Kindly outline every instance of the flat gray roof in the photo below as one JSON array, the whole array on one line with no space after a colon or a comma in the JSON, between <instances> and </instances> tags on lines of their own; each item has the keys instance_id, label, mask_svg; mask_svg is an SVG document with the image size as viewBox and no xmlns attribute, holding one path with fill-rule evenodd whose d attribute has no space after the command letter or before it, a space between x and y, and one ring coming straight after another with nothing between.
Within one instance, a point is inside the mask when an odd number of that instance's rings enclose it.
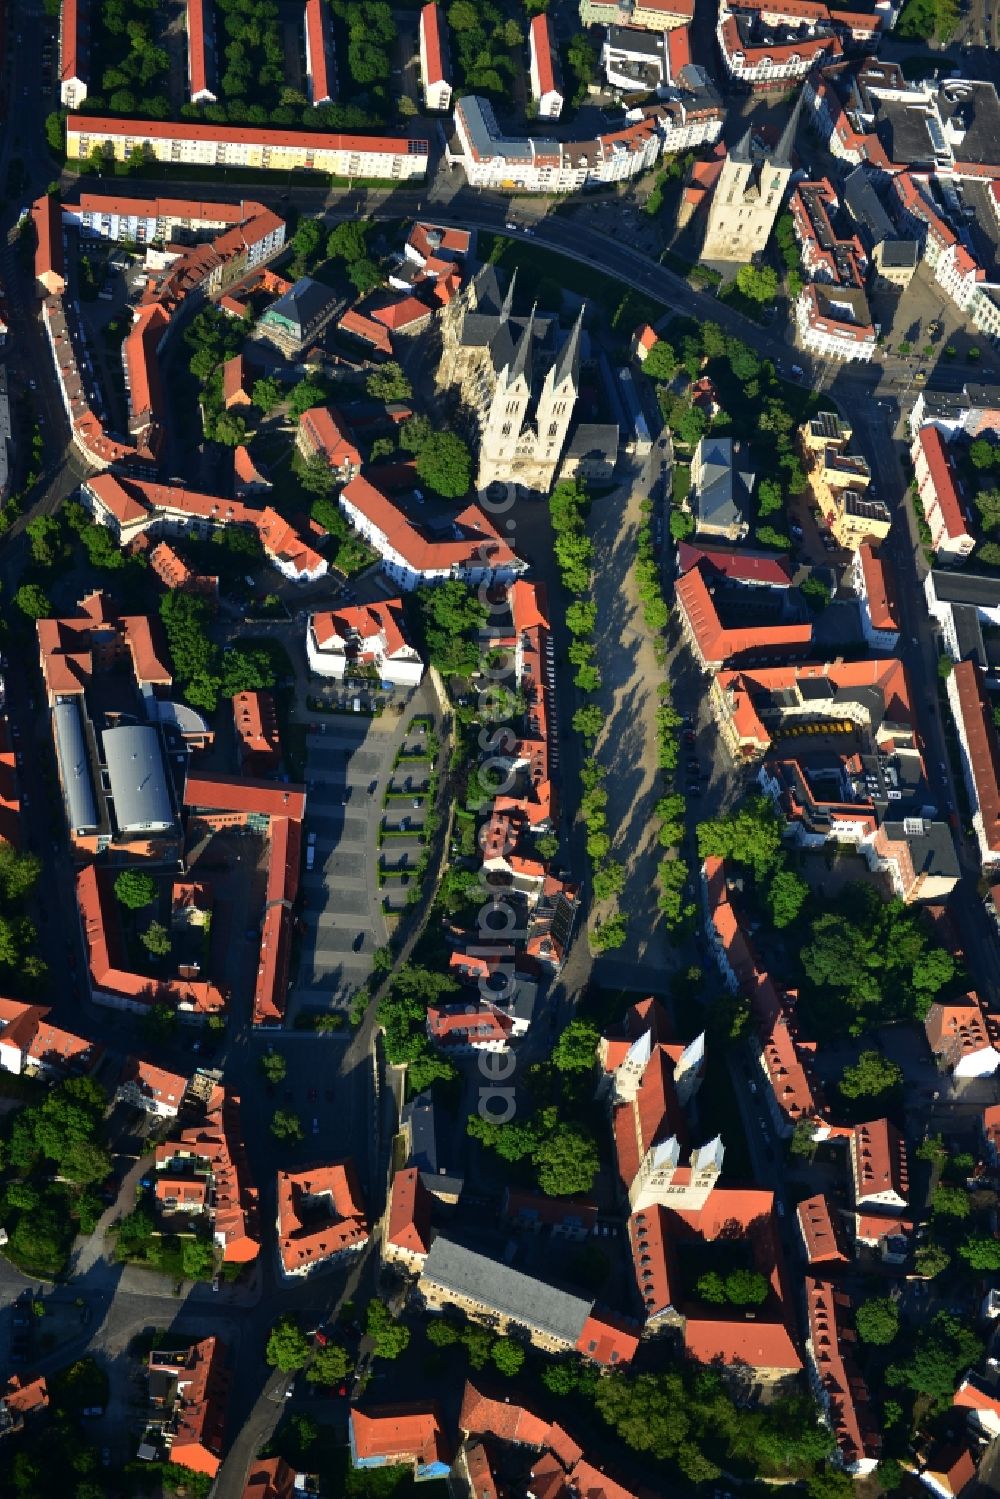
<instances>
[{"instance_id":1,"label":"flat gray roof","mask_svg":"<svg viewBox=\"0 0 1000 1499\"><path fill-rule=\"evenodd\" d=\"M981 608L996 609L1000 604L1000 577L977 575L942 569L933 569L931 575L935 596L942 603L970 604Z\"/></svg>"},{"instance_id":2,"label":"flat gray roof","mask_svg":"<svg viewBox=\"0 0 1000 1499\"><path fill-rule=\"evenodd\" d=\"M532 1326L555 1338L575 1345L594 1306L591 1301L561 1290L439 1234L434 1240L422 1274L443 1289L475 1301L524 1325Z\"/></svg>"},{"instance_id":3,"label":"flat gray roof","mask_svg":"<svg viewBox=\"0 0 1000 1499\"><path fill-rule=\"evenodd\" d=\"M85 737L78 703L75 698L57 701L52 711L53 732L68 822L76 832L95 832L100 825L91 778Z\"/></svg>"},{"instance_id":4,"label":"flat gray roof","mask_svg":"<svg viewBox=\"0 0 1000 1499\"><path fill-rule=\"evenodd\" d=\"M116 825L121 832L164 831L174 827L175 817L166 777L160 739L156 729L147 725L130 725L102 731L102 738Z\"/></svg>"}]
</instances>

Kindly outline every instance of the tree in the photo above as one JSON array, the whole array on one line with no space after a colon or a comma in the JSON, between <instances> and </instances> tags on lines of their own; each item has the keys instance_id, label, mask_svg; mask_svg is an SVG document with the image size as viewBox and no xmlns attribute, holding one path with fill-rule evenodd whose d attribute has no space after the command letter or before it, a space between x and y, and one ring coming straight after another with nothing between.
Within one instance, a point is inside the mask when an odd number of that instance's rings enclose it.
<instances>
[{"instance_id":1,"label":"tree","mask_svg":"<svg viewBox=\"0 0 1000 1499\"><path fill-rule=\"evenodd\" d=\"M552 1052L551 1062L559 1072L591 1072L595 1064L600 1035L596 1026L589 1020L578 1018L569 1022L559 1038Z\"/></svg>"},{"instance_id":2,"label":"tree","mask_svg":"<svg viewBox=\"0 0 1000 1499\"><path fill-rule=\"evenodd\" d=\"M976 469L984 470L993 467L998 451L986 438L978 438L971 443L969 449L969 458Z\"/></svg>"},{"instance_id":3,"label":"tree","mask_svg":"<svg viewBox=\"0 0 1000 1499\"><path fill-rule=\"evenodd\" d=\"M776 872L768 886L767 901L775 928L779 929L789 926L798 918L809 893L809 887L806 881L792 870L783 869Z\"/></svg>"},{"instance_id":4,"label":"tree","mask_svg":"<svg viewBox=\"0 0 1000 1499\"><path fill-rule=\"evenodd\" d=\"M828 1466L806 1479L806 1489L809 1499L851 1499L855 1491L852 1479L841 1469Z\"/></svg>"},{"instance_id":5,"label":"tree","mask_svg":"<svg viewBox=\"0 0 1000 1499\"><path fill-rule=\"evenodd\" d=\"M271 1121L271 1133L280 1141L296 1143L304 1139L304 1131L302 1123L298 1115L290 1111L284 1110L276 1110Z\"/></svg>"},{"instance_id":6,"label":"tree","mask_svg":"<svg viewBox=\"0 0 1000 1499\"><path fill-rule=\"evenodd\" d=\"M166 956L171 952L172 944L169 932L160 922L154 920L140 936L141 941L152 956Z\"/></svg>"},{"instance_id":7,"label":"tree","mask_svg":"<svg viewBox=\"0 0 1000 1499\"><path fill-rule=\"evenodd\" d=\"M0 893L5 901L9 903L21 901L29 895L36 885L42 869L41 859L35 854L18 852L9 844L0 844Z\"/></svg>"},{"instance_id":8,"label":"tree","mask_svg":"<svg viewBox=\"0 0 1000 1499\"><path fill-rule=\"evenodd\" d=\"M286 1057L270 1048L259 1058L259 1066L265 1078L269 1084L276 1085L281 1083L286 1075L287 1069Z\"/></svg>"},{"instance_id":9,"label":"tree","mask_svg":"<svg viewBox=\"0 0 1000 1499\"><path fill-rule=\"evenodd\" d=\"M958 1253L974 1271L995 1272L1000 1270L1000 1239L979 1234L971 1234L958 1249Z\"/></svg>"},{"instance_id":10,"label":"tree","mask_svg":"<svg viewBox=\"0 0 1000 1499\"><path fill-rule=\"evenodd\" d=\"M610 861L594 871L592 879L592 888L595 901L601 902L610 900L621 894L624 888L626 879L624 867L616 861Z\"/></svg>"},{"instance_id":11,"label":"tree","mask_svg":"<svg viewBox=\"0 0 1000 1499\"><path fill-rule=\"evenodd\" d=\"M59 111L53 111L46 116L44 127L47 144L53 153L61 156L65 149L65 112Z\"/></svg>"},{"instance_id":12,"label":"tree","mask_svg":"<svg viewBox=\"0 0 1000 1499\"><path fill-rule=\"evenodd\" d=\"M768 515L781 511L784 506L784 498L780 482L772 478L766 478L761 480L757 488L757 515L762 518Z\"/></svg>"},{"instance_id":13,"label":"tree","mask_svg":"<svg viewBox=\"0 0 1000 1499\"><path fill-rule=\"evenodd\" d=\"M363 295L377 287L383 284L383 275L377 263L366 256L356 260L348 266L347 275L359 295Z\"/></svg>"},{"instance_id":14,"label":"tree","mask_svg":"<svg viewBox=\"0 0 1000 1499\"><path fill-rule=\"evenodd\" d=\"M253 404L261 411L266 414L276 407L281 401L283 393L283 388L280 382L272 376L265 376L255 381L252 391Z\"/></svg>"},{"instance_id":15,"label":"tree","mask_svg":"<svg viewBox=\"0 0 1000 1499\"><path fill-rule=\"evenodd\" d=\"M508 1338L504 1337L495 1339L490 1350L490 1356L494 1365L501 1374L511 1377L520 1372L525 1360L525 1351L522 1345Z\"/></svg>"},{"instance_id":16,"label":"tree","mask_svg":"<svg viewBox=\"0 0 1000 1499\"><path fill-rule=\"evenodd\" d=\"M933 1278L945 1270L951 1262L951 1256L943 1246L934 1242L930 1242L918 1248L914 1258L915 1268L918 1274L927 1278Z\"/></svg>"},{"instance_id":17,"label":"tree","mask_svg":"<svg viewBox=\"0 0 1000 1499\"><path fill-rule=\"evenodd\" d=\"M426 1324L424 1330L426 1339L433 1345L437 1347L455 1346L460 1340L460 1331L454 1323L444 1318L438 1318Z\"/></svg>"},{"instance_id":18,"label":"tree","mask_svg":"<svg viewBox=\"0 0 1000 1499\"><path fill-rule=\"evenodd\" d=\"M872 1298L858 1306L855 1316L855 1323L858 1336L866 1343L883 1346L892 1342L898 1334L900 1325L899 1313L895 1303L890 1298Z\"/></svg>"},{"instance_id":19,"label":"tree","mask_svg":"<svg viewBox=\"0 0 1000 1499\"><path fill-rule=\"evenodd\" d=\"M774 301L778 288L778 279L776 271L770 266L756 267L750 264L739 267L736 278L736 284L741 294L749 299L762 304Z\"/></svg>"},{"instance_id":20,"label":"tree","mask_svg":"<svg viewBox=\"0 0 1000 1499\"><path fill-rule=\"evenodd\" d=\"M30 583L21 584L14 596L14 603L30 620L51 617L53 612L51 603L46 593L38 584Z\"/></svg>"},{"instance_id":21,"label":"tree","mask_svg":"<svg viewBox=\"0 0 1000 1499\"><path fill-rule=\"evenodd\" d=\"M592 950L596 952L615 950L623 946L627 935L627 919L621 912L603 922L598 922L589 934L589 940Z\"/></svg>"},{"instance_id":22,"label":"tree","mask_svg":"<svg viewBox=\"0 0 1000 1499\"><path fill-rule=\"evenodd\" d=\"M329 1343L315 1350L312 1361L306 1372L306 1381L328 1386L336 1385L347 1378L352 1366L348 1351L338 1343Z\"/></svg>"},{"instance_id":23,"label":"tree","mask_svg":"<svg viewBox=\"0 0 1000 1499\"><path fill-rule=\"evenodd\" d=\"M210 1242L198 1239L184 1239L182 1246L182 1269L185 1277L194 1280L210 1279L214 1271L215 1261L213 1246Z\"/></svg>"},{"instance_id":24,"label":"tree","mask_svg":"<svg viewBox=\"0 0 1000 1499\"><path fill-rule=\"evenodd\" d=\"M845 1068L839 1085L841 1094L847 1099L870 1098L877 1099L889 1092L900 1087L903 1081L903 1073L900 1067L877 1051L871 1050L861 1053L856 1063Z\"/></svg>"},{"instance_id":25,"label":"tree","mask_svg":"<svg viewBox=\"0 0 1000 1499\"><path fill-rule=\"evenodd\" d=\"M558 1124L534 1150L532 1159L538 1170L538 1185L549 1196L567 1196L589 1191L599 1168L599 1154L593 1137L574 1125Z\"/></svg>"},{"instance_id":26,"label":"tree","mask_svg":"<svg viewBox=\"0 0 1000 1499\"><path fill-rule=\"evenodd\" d=\"M112 1169L112 1160L108 1150L90 1139L69 1139L60 1145L57 1157L61 1174L81 1186L106 1179Z\"/></svg>"},{"instance_id":27,"label":"tree","mask_svg":"<svg viewBox=\"0 0 1000 1499\"><path fill-rule=\"evenodd\" d=\"M328 236L326 247L327 257L333 259L338 258L350 262L358 261L366 256L366 239L369 226L364 220L348 219L335 226Z\"/></svg>"},{"instance_id":28,"label":"tree","mask_svg":"<svg viewBox=\"0 0 1000 1499\"><path fill-rule=\"evenodd\" d=\"M793 1156L811 1158L815 1149L815 1141L813 1137L814 1126L810 1120L804 1118L797 1121L791 1138L789 1142L789 1151Z\"/></svg>"},{"instance_id":29,"label":"tree","mask_svg":"<svg viewBox=\"0 0 1000 1499\"><path fill-rule=\"evenodd\" d=\"M366 383L366 391L373 399L389 402L406 401L412 394L412 386L398 363L390 361L368 375Z\"/></svg>"},{"instance_id":30,"label":"tree","mask_svg":"<svg viewBox=\"0 0 1000 1499\"><path fill-rule=\"evenodd\" d=\"M293 274L298 278L315 263L319 258L323 241L323 224L319 218L304 218L300 222L290 243L294 253L292 265Z\"/></svg>"},{"instance_id":31,"label":"tree","mask_svg":"<svg viewBox=\"0 0 1000 1499\"><path fill-rule=\"evenodd\" d=\"M125 869L120 872L114 883L115 896L122 905L131 910L140 910L155 903L157 896L157 885L152 875L137 869Z\"/></svg>"},{"instance_id":32,"label":"tree","mask_svg":"<svg viewBox=\"0 0 1000 1499\"><path fill-rule=\"evenodd\" d=\"M946 1216L963 1219L969 1216L971 1209L968 1194L963 1188L940 1183L934 1189L931 1198L931 1212L936 1217Z\"/></svg>"},{"instance_id":33,"label":"tree","mask_svg":"<svg viewBox=\"0 0 1000 1499\"><path fill-rule=\"evenodd\" d=\"M408 1327L395 1321L386 1305L379 1301L371 1301L368 1305L366 1319L366 1331L373 1344L373 1352L376 1357L392 1360L398 1357L410 1343L410 1331Z\"/></svg>"},{"instance_id":34,"label":"tree","mask_svg":"<svg viewBox=\"0 0 1000 1499\"><path fill-rule=\"evenodd\" d=\"M648 352L642 364L643 373L654 381L667 382L673 378L677 368L677 359L676 352L668 341L660 337Z\"/></svg>"},{"instance_id":35,"label":"tree","mask_svg":"<svg viewBox=\"0 0 1000 1499\"><path fill-rule=\"evenodd\" d=\"M419 477L437 493L445 498L458 499L465 495L470 485L472 468L470 451L464 440L455 433L448 431L434 432L417 452L416 469Z\"/></svg>"},{"instance_id":36,"label":"tree","mask_svg":"<svg viewBox=\"0 0 1000 1499\"><path fill-rule=\"evenodd\" d=\"M266 1346L265 1357L268 1364L286 1373L291 1373L303 1367L308 1360L310 1348L308 1340L296 1321L291 1315L281 1317L272 1329Z\"/></svg>"},{"instance_id":37,"label":"tree","mask_svg":"<svg viewBox=\"0 0 1000 1499\"><path fill-rule=\"evenodd\" d=\"M722 817L697 824L698 852L701 860L714 855L753 868L758 877L766 874L777 862L780 856L783 826L768 798L757 795L748 798L733 812Z\"/></svg>"},{"instance_id":38,"label":"tree","mask_svg":"<svg viewBox=\"0 0 1000 1499\"><path fill-rule=\"evenodd\" d=\"M918 1394L924 1394L938 1400L950 1400L961 1372L978 1360L983 1350L977 1335L947 1312L939 1312L928 1325L923 1325L907 1359L887 1368L885 1378L890 1385L903 1385Z\"/></svg>"},{"instance_id":39,"label":"tree","mask_svg":"<svg viewBox=\"0 0 1000 1499\"><path fill-rule=\"evenodd\" d=\"M326 388L316 381L307 377L300 381L293 389L288 402L289 416L297 422L307 410L322 404L326 398Z\"/></svg>"},{"instance_id":40,"label":"tree","mask_svg":"<svg viewBox=\"0 0 1000 1499\"><path fill-rule=\"evenodd\" d=\"M487 609L470 586L458 580L450 580L438 586L418 589L415 596L430 661L442 675L469 675L480 666L480 656L476 637L487 619Z\"/></svg>"},{"instance_id":41,"label":"tree","mask_svg":"<svg viewBox=\"0 0 1000 1499\"><path fill-rule=\"evenodd\" d=\"M582 705L574 711L572 722L572 726L575 732L579 733L588 745L593 745L600 733L605 721L604 710L596 703Z\"/></svg>"},{"instance_id":42,"label":"tree","mask_svg":"<svg viewBox=\"0 0 1000 1499\"><path fill-rule=\"evenodd\" d=\"M54 565L61 549L62 531L58 521L54 517L42 515L37 517L28 523L25 529L29 538L32 561L38 566L47 568Z\"/></svg>"}]
</instances>

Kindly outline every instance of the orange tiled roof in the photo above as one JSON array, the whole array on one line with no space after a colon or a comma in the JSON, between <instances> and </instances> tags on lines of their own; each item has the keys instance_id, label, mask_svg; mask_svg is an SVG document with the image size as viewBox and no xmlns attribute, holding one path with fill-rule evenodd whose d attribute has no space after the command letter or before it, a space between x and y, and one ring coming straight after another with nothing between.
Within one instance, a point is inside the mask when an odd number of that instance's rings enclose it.
<instances>
[{"instance_id":1,"label":"orange tiled roof","mask_svg":"<svg viewBox=\"0 0 1000 1499\"><path fill-rule=\"evenodd\" d=\"M298 1172L279 1171L277 1181L279 1257L287 1274L322 1262L346 1250L359 1248L368 1240L368 1227L361 1198L360 1187L352 1161L343 1161Z\"/></svg>"}]
</instances>

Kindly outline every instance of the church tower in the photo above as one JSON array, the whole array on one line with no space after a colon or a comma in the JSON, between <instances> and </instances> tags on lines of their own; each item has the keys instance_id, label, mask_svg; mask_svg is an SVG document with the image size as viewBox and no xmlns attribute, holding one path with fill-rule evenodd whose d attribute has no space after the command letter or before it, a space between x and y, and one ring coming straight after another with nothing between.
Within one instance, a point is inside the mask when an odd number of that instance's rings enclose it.
<instances>
[{"instance_id":1,"label":"church tower","mask_svg":"<svg viewBox=\"0 0 1000 1499\"><path fill-rule=\"evenodd\" d=\"M568 435L568 431L579 389L580 348L583 311L582 305L576 321L568 339L546 375L538 401L536 420L537 441L535 456L542 469L542 484L538 487L550 487Z\"/></svg>"},{"instance_id":2,"label":"church tower","mask_svg":"<svg viewBox=\"0 0 1000 1499\"><path fill-rule=\"evenodd\" d=\"M535 312L533 308L509 363L500 369L481 433L479 472L476 485L481 488L497 479L505 481L512 476L528 415L532 392L534 326Z\"/></svg>"},{"instance_id":3,"label":"church tower","mask_svg":"<svg viewBox=\"0 0 1000 1499\"><path fill-rule=\"evenodd\" d=\"M701 254L703 260L747 264L765 248L780 210L792 172L791 154L801 101L801 94L775 151L761 156L753 153L750 127L725 159L711 199L705 239Z\"/></svg>"}]
</instances>

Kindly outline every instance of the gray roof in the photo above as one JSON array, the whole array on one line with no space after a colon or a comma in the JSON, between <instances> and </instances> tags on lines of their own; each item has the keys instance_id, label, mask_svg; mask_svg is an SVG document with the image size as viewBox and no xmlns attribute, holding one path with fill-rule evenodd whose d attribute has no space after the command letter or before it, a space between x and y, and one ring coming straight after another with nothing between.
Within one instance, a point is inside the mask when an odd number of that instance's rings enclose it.
<instances>
[{"instance_id":1,"label":"gray roof","mask_svg":"<svg viewBox=\"0 0 1000 1499\"><path fill-rule=\"evenodd\" d=\"M892 223L875 190L864 168L859 165L846 179L844 185L844 203L872 246L886 239L894 238L895 232Z\"/></svg>"},{"instance_id":2,"label":"gray roof","mask_svg":"<svg viewBox=\"0 0 1000 1499\"><path fill-rule=\"evenodd\" d=\"M100 826L91 778L85 737L78 702L74 699L57 701L52 711L53 732L69 826L78 832L94 831Z\"/></svg>"},{"instance_id":3,"label":"gray roof","mask_svg":"<svg viewBox=\"0 0 1000 1499\"><path fill-rule=\"evenodd\" d=\"M1000 605L1000 577L937 569L933 569L931 574L933 590L938 601L942 603L970 604L982 609L996 610Z\"/></svg>"},{"instance_id":4,"label":"gray roof","mask_svg":"<svg viewBox=\"0 0 1000 1499\"><path fill-rule=\"evenodd\" d=\"M450 1186L458 1196L462 1186L462 1176L441 1163L438 1147L439 1110L430 1091L425 1091L403 1106L402 1124L410 1129L410 1152L406 1165L418 1167L425 1185L430 1189L447 1190Z\"/></svg>"},{"instance_id":5,"label":"gray roof","mask_svg":"<svg viewBox=\"0 0 1000 1499\"><path fill-rule=\"evenodd\" d=\"M924 820L921 831L908 831L908 823L887 821L882 824L886 836L893 841L905 841L908 845L915 875L925 874L958 878L961 872L952 835L946 823L938 820L930 821Z\"/></svg>"},{"instance_id":6,"label":"gray roof","mask_svg":"<svg viewBox=\"0 0 1000 1499\"><path fill-rule=\"evenodd\" d=\"M159 735L156 729L148 725L130 725L102 731L102 738L116 825L122 833L169 830L175 825L174 810L168 788Z\"/></svg>"},{"instance_id":7,"label":"gray roof","mask_svg":"<svg viewBox=\"0 0 1000 1499\"><path fill-rule=\"evenodd\" d=\"M439 1234L433 1241L422 1275L442 1289L475 1301L521 1325L528 1326L571 1344L577 1343L594 1303L579 1296L563 1291Z\"/></svg>"},{"instance_id":8,"label":"gray roof","mask_svg":"<svg viewBox=\"0 0 1000 1499\"><path fill-rule=\"evenodd\" d=\"M701 475L697 490L692 492L692 502L698 523L720 530L727 530L745 521L748 493L754 475L739 472L736 465L740 456L740 445L729 438L703 437L699 443Z\"/></svg>"},{"instance_id":9,"label":"gray roof","mask_svg":"<svg viewBox=\"0 0 1000 1499\"><path fill-rule=\"evenodd\" d=\"M581 458L601 456L613 465L617 460L619 437L619 427L614 424L585 424L578 424L566 450L566 457Z\"/></svg>"},{"instance_id":10,"label":"gray roof","mask_svg":"<svg viewBox=\"0 0 1000 1499\"><path fill-rule=\"evenodd\" d=\"M883 267L896 267L909 269L916 266L918 258L918 246L916 241L911 239L888 240L883 243L881 253L881 259Z\"/></svg>"},{"instance_id":11,"label":"gray roof","mask_svg":"<svg viewBox=\"0 0 1000 1499\"><path fill-rule=\"evenodd\" d=\"M304 331L315 323L337 299L335 294L329 287L309 277L302 277L263 314L262 322L284 321Z\"/></svg>"}]
</instances>

